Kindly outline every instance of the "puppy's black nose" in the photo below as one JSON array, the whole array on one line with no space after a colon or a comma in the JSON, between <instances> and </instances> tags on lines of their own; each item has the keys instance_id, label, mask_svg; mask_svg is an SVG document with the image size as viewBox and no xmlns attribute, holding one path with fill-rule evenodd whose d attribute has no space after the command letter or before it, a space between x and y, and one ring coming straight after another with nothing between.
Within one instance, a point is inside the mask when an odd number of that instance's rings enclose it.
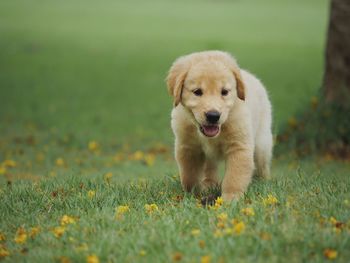
<instances>
[{"instance_id":1,"label":"puppy's black nose","mask_svg":"<svg viewBox=\"0 0 350 263\"><path fill-rule=\"evenodd\" d=\"M206 118L209 123L213 124L217 123L220 118L220 114L221 115L219 112L215 111L209 111L205 113Z\"/></svg>"}]
</instances>

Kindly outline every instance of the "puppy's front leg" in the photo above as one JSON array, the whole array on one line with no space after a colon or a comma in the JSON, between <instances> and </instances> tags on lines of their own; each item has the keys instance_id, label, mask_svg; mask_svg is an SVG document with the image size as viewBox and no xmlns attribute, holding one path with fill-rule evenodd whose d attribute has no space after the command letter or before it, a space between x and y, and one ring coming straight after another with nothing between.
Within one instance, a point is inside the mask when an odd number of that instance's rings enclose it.
<instances>
[{"instance_id":1,"label":"puppy's front leg","mask_svg":"<svg viewBox=\"0 0 350 263\"><path fill-rule=\"evenodd\" d=\"M201 183L201 190L205 191L211 188L215 188L215 187L219 186L219 179L217 173L218 168L217 163L215 160L206 159L204 169L204 177Z\"/></svg>"},{"instance_id":2,"label":"puppy's front leg","mask_svg":"<svg viewBox=\"0 0 350 263\"><path fill-rule=\"evenodd\" d=\"M226 162L225 176L222 185L222 198L226 201L230 201L234 199L238 199L246 190L251 180L254 168L254 164L253 151L250 149L243 149L232 151L227 157Z\"/></svg>"},{"instance_id":3,"label":"puppy's front leg","mask_svg":"<svg viewBox=\"0 0 350 263\"><path fill-rule=\"evenodd\" d=\"M179 168L180 174L181 183L184 190L190 193L194 187L198 184L199 178L203 175L204 161L204 157L203 153L194 150L187 147L178 147L175 154L176 160Z\"/></svg>"}]
</instances>

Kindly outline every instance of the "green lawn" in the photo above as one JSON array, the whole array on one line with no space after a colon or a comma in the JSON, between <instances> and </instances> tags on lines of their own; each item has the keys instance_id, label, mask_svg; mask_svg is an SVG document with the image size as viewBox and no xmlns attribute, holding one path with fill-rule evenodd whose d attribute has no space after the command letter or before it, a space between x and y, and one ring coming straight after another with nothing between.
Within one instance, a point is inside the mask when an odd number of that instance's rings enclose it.
<instances>
[{"instance_id":1,"label":"green lawn","mask_svg":"<svg viewBox=\"0 0 350 263\"><path fill-rule=\"evenodd\" d=\"M173 137L170 128L171 99L167 93L164 81L168 69L176 57L195 51L209 49L222 49L233 53L242 67L258 75L267 86L274 108L274 128L275 132L298 110L308 105L312 95L316 94L322 80L323 56L328 10L328 1L224 1L156 1L29 1L9 0L0 2L0 257L3 262L49 262L56 261L85 262L88 256L96 255L100 262L169 262L179 260L183 262L257 262L312 262L329 261L336 251L336 261L347 262L350 257L350 165L320 157L298 160L288 153L274 160L271 181L254 181L245 197L237 203L207 209L199 206L195 198L182 192L172 151ZM61 218L67 214L74 223L62 226ZM149 214L145 209L146 204L154 204L159 208ZM116 216L117 206L128 206L129 210ZM248 216L241 211L250 207L256 214ZM31 230L38 228L40 232L31 238Z\"/></svg>"}]
</instances>

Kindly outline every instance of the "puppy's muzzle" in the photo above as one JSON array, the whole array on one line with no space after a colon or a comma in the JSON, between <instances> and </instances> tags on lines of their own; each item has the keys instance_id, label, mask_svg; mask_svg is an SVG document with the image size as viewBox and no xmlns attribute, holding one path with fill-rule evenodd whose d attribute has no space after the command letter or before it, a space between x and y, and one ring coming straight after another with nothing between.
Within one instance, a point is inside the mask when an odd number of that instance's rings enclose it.
<instances>
[{"instance_id":1,"label":"puppy's muzzle","mask_svg":"<svg viewBox=\"0 0 350 263\"><path fill-rule=\"evenodd\" d=\"M219 120L221 115L220 112L216 111L209 111L205 113L206 119L208 123L212 124L216 124Z\"/></svg>"}]
</instances>

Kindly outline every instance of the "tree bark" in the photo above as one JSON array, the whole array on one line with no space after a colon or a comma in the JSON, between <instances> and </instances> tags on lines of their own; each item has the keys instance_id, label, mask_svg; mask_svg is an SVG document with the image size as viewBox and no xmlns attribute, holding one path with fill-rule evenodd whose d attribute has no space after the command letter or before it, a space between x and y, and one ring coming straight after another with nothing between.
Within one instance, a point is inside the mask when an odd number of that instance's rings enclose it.
<instances>
[{"instance_id":1,"label":"tree bark","mask_svg":"<svg viewBox=\"0 0 350 263\"><path fill-rule=\"evenodd\" d=\"M323 92L326 103L333 103L340 106L349 107L350 101L350 0L332 0L331 3L330 17L326 50L326 60L323 84Z\"/></svg>"}]
</instances>

